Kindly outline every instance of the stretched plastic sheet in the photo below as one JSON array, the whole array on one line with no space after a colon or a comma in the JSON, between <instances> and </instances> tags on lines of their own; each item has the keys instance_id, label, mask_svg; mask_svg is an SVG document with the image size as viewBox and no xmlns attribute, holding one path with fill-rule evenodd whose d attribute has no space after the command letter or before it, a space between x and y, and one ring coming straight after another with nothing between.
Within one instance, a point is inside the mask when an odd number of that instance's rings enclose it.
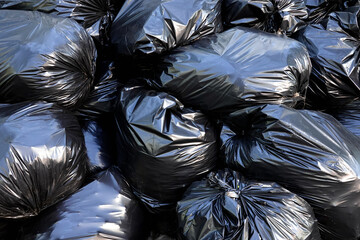
<instances>
[{"instance_id":1,"label":"stretched plastic sheet","mask_svg":"<svg viewBox=\"0 0 360 240\"><path fill-rule=\"evenodd\" d=\"M354 134L360 137L360 101L355 101L346 105L340 109L333 110L330 114L332 115L343 125L350 131Z\"/></svg>"},{"instance_id":2,"label":"stretched plastic sheet","mask_svg":"<svg viewBox=\"0 0 360 240\"><path fill-rule=\"evenodd\" d=\"M298 110L276 105L267 105L258 107L248 108L237 112L232 117L231 129L224 127L221 136L222 142L222 150L228 167L242 171L250 177L258 180L274 181L303 198L313 207L322 235L323 239L358 239L360 235L360 194L359 190L360 184L360 138L350 132L329 114L307 110Z\"/></svg>"},{"instance_id":3,"label":"stretched plastic sheet","mask_svg":"<svg viewBox=\"0 0 360 240\"><path fill-rule=\"evenodd\" d=\"M177 46L184 45L201 37L222 30L221 9L221 0L127 0L116 17L112 25L111 36L112 43L116 46L118 53L126 55L160 53L171 49Z\"/></svg>"},{"instance_id":4,"label":"stretched plastic sheet","mask_svg":"<svg viewBox=\"0 0 360 240\"><path fill-rule=\"evenodd\" d=\"M131 192L129 187L118 169L114 168L99 173L96 179L65 200L41 213L42 214L21 224L12 223L14 230L7 233L3 233L2 239L121 239L125 240L134 239L145 239L147 232L144 223L144 212L139 203Z\"/></svg>"},{"instance_id":5,"label":"stretched plastic sheet","mask_svg":"<svg viewBox=\"0 0 360 240\"><path fill-rule=\"evenodd\" d=\"M0 9L6 9L27 10L43 12L67 18L72 18L82 25L91 36L103 43L108 43L111 24L120 8L123 1L109 0L19 0L0 0Z\"/></svg>"},{"instance_id":6,"label":"stretched plastic sheet","mask_svg":"<svg viewBox=\"0 0 360 240\"><path fill-rule=\"evenodd\" d=\"M82 128L82 133L83 131L90 167L90 172L95 173L107 169L115 163L116 156L115 143L115 134L113 134L113 127L114 127L108 119L100 119L96 121L94 120L89 120L84 122Z\"/></svg>"},{"instance_id":7,"label":"stretched plastic sheet","mask_svg":"<svg viewBox=\"0 0 360 240\"><path fill-rule=\"evenodd\" d=\"M303 0L223 0L223 14L224 22L229 26L240 26L256 28L268 32L274 32L282 34L291 35L300 29L305 26L305 21L308 16L307 8Z\"/></svg>"},{"instance_id":8,"label":"stretched plastic sheet","mask_svg":"<svg viewBox=\"0 0 360 240\"><path fill-rule=\"evenodd\" d=\"M0 102L5 103L13 103L28 100L44 100L50 102L54 102L64 107L71 108L78 106L87 96L92 85L95 69L95 65L96 51L95 46L91 38L82 27L73 20L50 16L44 13L27 11L11 10L0 10Z\"/></svg>"},{"instance_id":9,"label":"stretched plastic sheet","mask_svg":"<svg viewBox=\"0 0 360 240\"><path fill-rule=\"evenodd\" d=\"M77 115L82 118L89 119L97 119L107 114L113 113L115 110L118 93L121 85L118 79L118 76L116 72L116 64L112 61L105 61L98 63L97 67L94 86L89 95L83 104L77 110Z\"/></svg>"},{"instance_id":10,"label":"stretched plastic sheet","mask_svg":"<svg viewBox=\"0 0 360 240\"><path fill-rule=\"evenodd\" d=\"M151 211L156 212L171 208L181 197L187 186L215 166L217 151L216 138L213 126L204 114L185 108L175 97L163 92L157 92L139 87L126 87L121 91L118 108L116 114L118 139L117 146L120 166L133 188L134 192L146 205Z\"/></svg>"},{"instance_id":11,"label":"stretched plastic sheet","mask_svg":"<svg viewBox=\"0 0 360 240\"><path fill-rule=\"evenodd\" d=\"M247 180L242 175L237 172L226 169L215 172L211 172L204 180L193 183L186 192L183 199L178 202L177 209L180 229L183 239L191 240L214 239L299 239L320 239L318 228L312 209L303 199L274 183Z\"/></svg>"},{"instance_id":12,"label":"stretched plastic sheet","mask_svg":"<svg viewBox=\"0 0 360 240\"><path fill-rule=\"evenodd\" d=\"M347 12L346 22L342 22L340 17L343 13L335 13L328 19L321 24L310 25L296 38L301 42L305 44L309 52L313 67L310 79L308 94L308 103L310 107L315 108L323 109L340 107L358 98L360 93L359 62L360 42L356 36L352 36L346 32L352 28L351 25L357 21L358 14Z\"/></svg>"},{"instance_id":13,"label":"stretched plastic sheet","mask_svg":"<svg viewBox=\"0 0 360 240\"><path fill-rule=\"evenodd\" d=\"M297 41L257 30L240 27L236 27L221 33L206 37L193 43L192 45L186 46L173 50L170 55L164 57L158 71L158 76L154 76L154 80L148 82L155 88L168 92L176 97L183 103L209 113L221 115L232 112L238 109L256 104L270 103L283 104L294 107L303 103L311 67L309 56L304 46Z\"/></svg>"},{"instance_id":14,"label":"stretched plastic sheet","mask_svg":"<svg viewBox=\"0 0 360 240\"><path fill-rule=\"evenodd\" d=\"M85 144L81 129L76 117L52 104L39 102L37 103L0 104L0 172L1 176L0 183L0 218L19 218L37 215L40 211L54 204L73 193L81 187L88 168Z\"/></svg>"}]
</instances>

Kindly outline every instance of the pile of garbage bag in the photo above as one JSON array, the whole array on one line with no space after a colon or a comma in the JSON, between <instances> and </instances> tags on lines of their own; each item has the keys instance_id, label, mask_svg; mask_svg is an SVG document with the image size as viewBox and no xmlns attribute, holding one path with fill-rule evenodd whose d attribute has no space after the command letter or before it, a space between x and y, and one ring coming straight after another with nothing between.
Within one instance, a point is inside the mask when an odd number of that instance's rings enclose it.
<instances>
[{"instance_id":1,"label":"pile of garbage bag","mask_svg":"<svg viewBox=\"0 0 360 240\"><path fill-rule=\"evenodd\" d=\"M242 171L249 177L269 181L275 181L306 200L313 208L323 234L331 240L333 235L343 239L357 239L360 235L359 227L360 219L360 208L358 208L360 201L360 194L357 190L360 184L360 148L359 144L360 139L349 131L330 115L324 113L308 110L298 110L276 105L266 105L240 110L231 116L235 124L224 126L221 133L223 158L227 166L233 169Z\"/></svg>"},{"instance_id":2,"label":"pile of garbage bag","mask_svg":"<svg viewBox=\"0 0 360 240\"><path fill-rule=\"evenodd\" d=\"M0 239L98 239L175 240L186 239L347 240L360 239L360 21L360 3L355 0L56 0L0 0Z\"/></svg>"}]
</instances>

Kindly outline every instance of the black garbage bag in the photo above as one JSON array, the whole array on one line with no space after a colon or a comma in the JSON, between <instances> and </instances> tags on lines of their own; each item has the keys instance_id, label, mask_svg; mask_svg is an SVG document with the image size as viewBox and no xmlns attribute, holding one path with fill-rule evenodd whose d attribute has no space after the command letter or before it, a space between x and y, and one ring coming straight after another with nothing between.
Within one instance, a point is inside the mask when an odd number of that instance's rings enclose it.
<instances>
[{"instance_id":1,"label":"black garbage bag","mask_svg":"<svg viewBox=\"0 0 360 240\"><path fill-rule=\"evenodd\" d=\"M359 40L360 38L360 26L359 22L360 16L360 5L356 6L350 7L342 11L339 11L331 13L327 19L328 20L324 20L325 25L327 30L332 31L338 32L342 32L346 33L355 38Z\"/></svg>"},{"instance_id":2,"label":"black garbage bag","mask_svg":"<svg viewBox=\"0 0 360 240\"><path fill-rule=\"evenodd\" d=\"M96 51L95 46L91 38L82 27L73 20L50 16L44 13L27 11L9 10L0 10L0 102L5 103L13 103L28 100L43 100L56 103L64 107L70 108L74 108L80 104L87 96L92 85L95 69L95 65Z\"/></svg>"},{"instance_id":3,"label":"black garbage bag","mask_svg":"<svg viewBox=\"0 0 360 240\"><path fill-rule=\"evenodd\" d=\"M102 61L101 65L97 65L97 70L96 70L94 87L93 87L84 103L78 108L76 113L80 118L85 119L97 119L102 117L105 115L111 114L115 112L116 104L117 99L121 85L118 76L116 69L116 64L112 61Z\"/></svg>"},{"instance_id":4,"label":"black garbage bag","mask_svg":"<svg viewBox=\"0 0 360 240\"><path fill-rule=\"evenodd\" d=\"M90 172L93 173L99 172L104 170L115 164L116 154L116 147L115 140L116 136L114 132L115 126L109 119L100 119L98 120L88 120L83 122L82 127L82 133L83 131L90 167Z\"/></svg>"},{"instance_id":5,"label":"black garbage bag","mask_svg":"<svg viewBox=\"0 0 360 240\"><path fill-rule=\"evenodd\" d=\"M301 31L297 39L305 45L309 52L313 67L311 75L307 97L309 108L318 109L322 110L332 108L337 108L342 106L357 99L360 95L359 61L360 43L359 39L346 33L351 27L348 23L353 21L357 21L357 13L348 15L348 21L343 23L336 20L338 20L335 12L334 15L320 24L310 25Z\"/></svg>"},{"instance_id":6,"label":"black garbage bag","mask_svg":"<svg viewBox=\"0 0 360 240\"><path fill-rule=\"evenodd\" d=\"M173 50L169 56L165 56L158 70L158 75L154 77L155 80L149 82L152 87L168 92L176 97L186 105L192 106L205 112L221 116L245 107L266 103L284 104L292 107L303 104L311 68L309 56L304 46L297 41L256 30L240 27L236 27L221 33L206 37L197 41L191 45Z\"/></svg>"},{"instance_id":7,"label":"black garbage bag","mask_svg":"<svg viewBox=\"0 0 360 240\"><path fill-rule=\"evenodd\" d=\"M324 239L356 239L360 237L360 138L350 132L329 114L307 110L298 110L276 105L266 105L244 109L232 115L230 128L224 127L221 135L222 143L221 151L224 155L227 166L235 170L243 171L249 177L261 180L274 181L303 198L313 207L322 235Z\"/></svg>"},{"instance_id":8,"label":"black garbage bag","mask_svg":"<svg viewBox=\"0 0 360 240\"><path fill-rule=\"evenodd\" d=\"M317 223L310 205L301 198L275 183L246 180L240 173L226 169L209 173L208 177L200 181L194 182L187 190L182 200L178 202L177 209L180 229L183 239L191 240L210 239L297 239L320 239Z\"/></svg>"},{"instance_id":9,"label":"black garbage bag","mask_svg":"<svg viewBox=\"0 0 360 240\"><path fill-rule=\"evenodd\" d=\"M19 218L37 215L40 211L56 203L76 191L82 185L88 169L85 144L81 129L76 117L52 104L39 102L37 103L0 104L0 176L0 218Z\"/></svg>"},{"instance_id":10,"label":"black garbage bag","mask_svg":"<svg viewBox=\"0 0 360 240\"><path fill-rule=\"evenodd\" d=\"M127 55L140 54L162 53L175 47L186 44L203 36L222 30L221 9L221 0L127 0L116 17L113 23L111 33L111 41L116 47L119 54Z\"/></svg>"},{"instance_id":11,"label":"black garbage bag","mask_svg":"<svg viewBox=\"0 0 360 240\"><path fill-rule=\"evenodd\" d=\"M360 137L360 101L355 101L346 105L340 109L337 109L330 112L331 116L332 115L343 125L350 131L354 134Z\"/></svg>"},{"instance_id":12,"label":"black garbage bag","mask_svg":"<svg viewBox=\"0 0 360 240\"><path fill-rule=\"evenodd\" d=\"M123 4L124 0L19 0L0 0L0 9L11 9L22 10L39 11L67 18L72 18L82 25L90 35L103 44L109 44L109 36L112 22Z\"/></svg>"},{"instance_id":13,"label":"black garbage bag","mask_svg":"<svg viewBox=\"0 0 360 240\"><path fill-rule=\"evenodd\" d=\"M318 23L328 16L331 12L343 10L349 7L356 5L358 5L358 0L304 0L306 6L308 11L309 16L308 17L308 22L313 23Z\"/></svg>"},{"instance_id":14,"label":"black garbage bag","mask_svg":"<svg viewBox=\"0 0 360 240\"><path fill-rule=\"evenodd\" d=\"M180 199L187 186L213 168L216 164L217 152L216 136L213 125L204 114L184 107L175 97L163 92L157 92L139 87L126 87L121 91L119 105L115 114L118 128L117 134L118 138L117 144L119 163L135 193L151 211L156 213L175 207L176 201Z\"/></svg>"},{"instance_id":15,"label":"black garbage bag","mask_svg":"<svg viewBox=\"0 0 360 240\"><path fill-rule=\"evenodd\" d=\"M16 231L9 231L8 233L0 232L1 239L121 239L125 240L134 239L145 239L147 232L144 223L144 210L131 191L126 181L117 168L111 168L98 174L96 179L68 198L43 212L38 216L20 224L13 223L7 226L8 231L10 226Z\"/></svg>"},{"instance_id":16,"label":"black garbage bag","mask_svg":"<svg viewBox=\"0 0 360 240\"><path fill-rule=\"evenodd\" d=\"M255 28L268 32L284 34L289 36L305 26L305 21L308 16L307 8L303 0L261 0L263 1L255 0L223 0L223 15L224 21L227 26L241 26Z\"/></svg>"}]
</instances>

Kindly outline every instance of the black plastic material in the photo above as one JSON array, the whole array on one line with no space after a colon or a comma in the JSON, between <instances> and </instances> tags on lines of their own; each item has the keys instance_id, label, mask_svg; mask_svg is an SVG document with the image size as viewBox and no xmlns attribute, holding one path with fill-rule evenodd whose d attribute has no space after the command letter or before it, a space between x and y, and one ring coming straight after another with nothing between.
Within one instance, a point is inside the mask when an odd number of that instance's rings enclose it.
<instances>
[{"instance_id":1,"label":"black plastic material","mask_svg":"<svg viewBox=\"0 0 360 240\"><path fill-rule=\"evenodd\" d=\"M360 36L357 20L359 15L359 7L352 7L349 11L332 13L329 18L325 20L320 24L310 25L300 33L297 39L303 43L307 48L309 52L313 67L310 79L307 100L309 107L316 109L324 109L340 107L359 98L360 94L360 80L359 76L360 46L359 36Z\"/></svg>"},{"instance_id":2,"label":"black plastic material","mask_svg":"<svg viewBox=\"0 0 360 240\"><path fill-rule=\"evenodd\" d=\"M111 25L123 2L123 0L19 0L0 0L0 9L7 9L26 10L43 12L67 18L72 18L82 25L90 35L103 44L108 44Z\"/></svg>"},{"instance_id":3,"label":"black plastic material","mask_svg":"<svg viewBox=\"0 0 360 240\"><path fill-rule=\"evenodd\" d=\"M100 119L96 121L92 120L85 121L82 125L82 130L83 132L89 160L90 168L91 173L95 173L106 169L115 164L116 156L116 149L114 128L114 124L111 123L109 119Z\"/></svg>"},{"instance_id":4,"label":"black plastic material","mask_svg":"<svg viewBox=\"0 0 360 240\"><path fill-rule=\"evenodd\" d=\"M340 109L337 109L329 113L332 115L343 125L350 131L354 134L360 137L360 101L355 101L353 102L348 104Z\"/></svg>"},{"instance_id":5,"label":"black plastic material","mask_svg":"<svg viewBox=\"0 0 360 240\"><path fill-rule=\"evenodd\" d=\"M79 105L87 96L92 86L95 70L96 50L92 39L82 27L73 20L50 16L44 13L27 11L13 10L0 10L0 102L4 103L13 103L28 100L43 100L56 103L64 107L73 108Z\"/></svg>"},{"instance_id":6,"label":"black plastic material","mask_svg":"<svg viewBox=\"0 0 360 240\"><path fill-rule=\"evenodd\" d=\"M56 203L79 189L83 183L88 168L85 144L81 129L76 117L50 103L20 103L18 104L0 104L0 175L0 218L19 218L37 215L40 211Z\"/></svg>"},{"instance_id":7,"label":"black plastic material","mask_svg":"<svg viewBox=\"0 0 360 240\"><path fill-rule=\"evenodd\" d=\"M84 119L97 119L101 117L115 112L116 104L117 99L121 85L118 78L117 69L115 62L111 61L100 61L97 67L94 86L89 95L82 105L77 110L76 114L80 117Z\"/></svg>"},{"instance_id":8,"label":"black plastic material","mask_svg":"<svg viewBox=\"0 0 360 240\"><path fill-rule=\"evenodd\" d=\"M297 239L318 240L320 237L316 219L310 205L301 198L276 184L276 183L253 181L247 180L237 172L226 169L215 172L211 172L206 179L193 183L186 192L183 199L179 201L177 207L180 229L183 239L189 240L222 239L230 240L235 239Z\"/></svg>"},{"instance_id":9,"label":"black plastic material","mask_svg":"<svg viewBox=\"0 0 360 240\"><path fill-rule=\"evenodd\" d=\"M360 27L359 23L360 15L360 5L350 7L342 11L340 11L334 12L329 15L328 19L324 21L326 24L326 29L332 31L341 32L345 32L358 40L360 39Z\"/></svg>"},{"instance_id":10,"label":"black plastic material","mask_svg":"<svg viewBox=\"0 0 360 240\"><path fill-rule=\"evenodd\" d=\"M221 9L221 0L135 0L127 0L116 17L112 25L111 36L112 43L116 46L118 53L126 55L161 53L169 50L177 46L184 45L201 37L222 30Z\"/></svg>"},{"instance_id":11,"label":"black plastic material","mask_svg":"<svg viewBox=\"0 0 360 240\"><path fill-rule=\"evenodd\" d=\"M300 29L305 26L305 20L307 19L308 15L307 9L303 0L261 0L263 1L255 0L223 0L223 16L225 24L229 26L240 26L256 28L268 32L274 32L287 35L289 36L296 32Z\"/></svg>"},{"instance_id":12,"label":"black plastic material","mask_svg":"<svg viewBox=\"0 0 360 240\"><path fill-rule=\"evenodd\" d=\"M0 232L1 239L45 239L116 239L129 240L146 239L147 231L144 225L144 210L131 192L128 185L117 168L109 168L111 169L99 173L96 179L65 200L41 213L40 215L23 223L19 223L13 222L12 225L6 226L9 233ZM9 227L14 227L11 232Z\"/></svg>"},{"instance_id":13,"label":"black plastic material","mask_svg":"<svg viewBox=\"0 0 360 240\"><path fill-rule=\"evenodd\" d=\"M241 27L236 27L221 33L206 37L193 43L192 45L186 46L173 50L171 54L164 57L154 81L149 81L150 85L175 96L183 103L214 115L218 117L245 107L266 103L285 104L292 107L303 104L311 68L309 56L304 46L298 41L253 29Z\"/></svg>"},{"instance_id":14,"label":"black plastic material","mask_svg":"<svg viewBox=\"0 0 360 240\"><path fill-rule=\"evenodd\" d=\"M352 134L333 117L324 113L307 110L298 110L276 105L266 105L241 110L231 116L231 129L224 127L221 135L222 143L222 150L224 154L227 166L243 172L251 178L269 181L274 181L303 198L313 207L322 235L323 239L359 239L360 232L360 138Z\"/></svg>"},{"instance_id":15,"label":"black plastic material","mask_svg":"<svg viewBox=\"0 0 360 240\"><path fill-rule=\"evenodd\" d=\"M343 10L354 5L359 5L358 0L304 0L306 6L309 14L307 21L311 23L318 23L328 16L331 12Z\"/></svg>"},{"instance_id":16,"label":"black plastic material","mask_svg":"<svg viewBox=\"0 0 360 240\"><path fill-rule=\"evenodd\" d=\"M120 166L137 196L148 206L151 211L155 212L171 208L181 197L187 186L210 170L215 166L217 154L216 136L213 126L204 114L186 108L174 97L166 93L149 90L139 87L126 87L121 91L119 103L116 114L118 133L117 147Z\"/></svg>"}]
</instances>

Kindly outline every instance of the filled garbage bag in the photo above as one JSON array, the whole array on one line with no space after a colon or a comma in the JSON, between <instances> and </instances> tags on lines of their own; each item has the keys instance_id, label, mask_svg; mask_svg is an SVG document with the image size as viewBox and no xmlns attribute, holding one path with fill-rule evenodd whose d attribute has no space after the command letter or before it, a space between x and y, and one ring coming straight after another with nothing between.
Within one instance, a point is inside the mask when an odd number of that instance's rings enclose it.
<instances>
[{"instance_id":1,"label":"filled garbage bag","mask_svg":"<svg viewBox=\"0 0 360 240\"><path fill-rule=\"evenodd\" d=\"M0 0L0 9L7 9L26 10L43 12L67 18L72 18L82 25L90 35L102 43L109 42L109 35L111 27L111 24L124 1L122 0L116 1L118 0L19 0Z\"/></svg>"},{"instance_id":2,"label":"filled garbage bag","mask_svg":"<svg viewBox=\"0 0 360 240\"><path fill-rule=\"evenodd\" d=\"M274 181L303 198L313 207L322 235L324 239L356 239L360 237L360 194L359 190L360 184L360 138L350 132L330 115L316 111L304 110L297 110L277 105L265 105L245 109L233 114L230 127L224 127L221 134L222 144L221 151L224 155L227 166L235 170L243 171L249 177L261 180Z\"/></svg>"},{"instance_id":3,"label":"filled garbage bag","mask_svg":"<svg viewBox=\"0 0 360 240\"><path fill-rule=\"evenodd\" d=\"M82 184L88 169L86 151L84 140L77 118L53 104L39 102L37 103L0 104L0 176L0 218L19 218L37 215L40 211L56 203L79 189Z\"/></svg>"},{"instance_id":4,"label":"filled garbage bag","mask_svg":"<svg viewBox=\"0 0 360 240\"><path fill-rule=\"evenodd\" d=\"M340 109L333 110L333 111L329 113L334 116L338 121L350 131L354 134L360 137L360 101L355 101L346 105Z\"/></svg>"},{"instance_id":5,"label":"filled garbage bag","mask_svg":"<svg viewBox=\"0 0 360 240\"><path fill-rule=\"evenodd\" d=\"M15 225L13 222L12 226L17 230L8 232L2 239L121 239L125 240L134 239L145 239L147 232L144 223L144 211L139 203L131 192L128 185L117 168L111 168L98 174L96 179L65 200L46 210L36 217L24 223Z\"/></svg>"},{"instance_id":6,"label":"filled garbage bag","mask_svg":"<svg viewBox=\"0 0 360 240\"><path fill-rule=\"evenodd\" d=\"M81 26L71 19L65 19L48 15L44 13L27 11L9 10L0 10L0 102L4 103L13 103L28 100L43 100L56 103L64 107L70 108L74 108L86 98L92 85L95 69L95 65L96 51L95 46L91 38Z\"/></svg>"},{"instance_id":7,"label":"filled garbage bag","mask_svg":"<svg viewBox=\"0 0 360 240\"><path fill-rule=\"evenodd\" d=\"M208 177L200 181L194 182L187 190L182 200L178 202L177 208L180 230L183 239L193 240L212 239L295 239L320 239L317 223L310 205L301 198L275 183L267 182L253 181L245 179L240 173L226 169L209 173Z\"/></svg>"},{"instance_id":8,"label":"filled garbage bag","mask_svg":"<svg viewBox=\"0 0 360 240\"><path fill-rule=\"evenodd\" d=\"M83 119L96 119L100 118L105 115L112 114L115 110L118 93L121 85L117 75L116 66L115 62L111 61L103 61L98 64L95 76L95 80L94 85L89 94L82 105L77 109L77 115Z\"/></svg>"},{"instance_id":9,"label":"filled garbage bag","mask_svg":"<svg viewBox=\"0 0 360 240\"><path fill-rule=\"evenodd\" d=\"M95 173L104 170L115 164L116 156L116 149L114 129L115 125L111 123L109 119L100 119L98 120L88 120L83 122L82 127L82 133L83 131L90 167L90 172Z\"/></svg>"},{"instance_id":10,"label":"filled garbage bag","mask_svg":"<svg viewBox=\"0 0 360 240\"><path fill-rule=\"evenodd\" d=\"M187 186L213 168L216 163L217 147L214 126L204 114L184 107L177 99L167 93L148 90L141 87L126 87L120 92L119 103L115 116L117 123L117 133L118 137L117 144L119 164L135 193L146 205L150 211L156 212L175 207L176 201L180 199Z\"/></svg>"},{"instance_id":11,"label":"filled garbage bag","mask_svg":"<svg viewBox=\"0 0 360 240\"><path fill-rule=\"evenodd\" d=\"M307 8L303 0L265 0L261 1L257 0L223 0L223 16L225 24L229 26L241 26L254 28L269 32L291 35L300 29L305 26L305 21L308 16Z\"/></svg>"},{"instance_id":12,"label":"filled garbage bag","mask_svg":"<svg viewBox=\"0 0 360 240\"><path fill-rule=\"evenodd\" d=\"M336 20L335 14L321 24L310 25L301 31L297 39L305 45L309 52L313 67L311 75L307 97L309 107L316 109L321 109L336 108L344 105L358 98L360 93L359 64L360 40L355 36L348 34L349 27L348 23L352 21L357 21L357 13L348 15L348 22L343 24Z\"/></svg>"},{"instance_id":13,"label":"filled garbage bag","mask_svg":"<svg viewBox=\"0 0 360 240\"><path fill-rule=\"evenodd\" d=\"M127 55L161 53L171 49L177 46L184 45L201 37L222 30L221 9L221 0L131 0L127 0L116 17L112 25L111 34L111 41L116 47L119 54Z\"/></svg>"},{"instance_id":14,"label":"filled garbage bag","mask_svg":"<svg viewBox=\"0 0 360 240\"><path fill-rule=\"evenodd\" d=\"M171 54L164 57L156 75L152 81L148 81L152 87L168 92L178 98L183 104L191 106L206 112L220 116L254 104L272 103L279 104L284 104L292 107L303 104L311 68L309 56L304 46L297 41L257 30L240 27L236 27L221 33L206 37L193 43L192 45L186 46L173 50Z\"/></svg>"}]
</instances>

